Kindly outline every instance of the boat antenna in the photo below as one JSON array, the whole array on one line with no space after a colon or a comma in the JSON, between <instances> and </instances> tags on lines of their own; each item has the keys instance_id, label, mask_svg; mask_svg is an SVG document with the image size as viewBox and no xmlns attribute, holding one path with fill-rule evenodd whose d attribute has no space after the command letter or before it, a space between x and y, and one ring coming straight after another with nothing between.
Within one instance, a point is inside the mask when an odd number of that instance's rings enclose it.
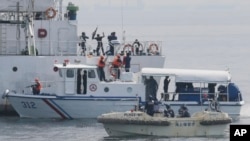
<instances>
[{"instance_id":1,"label":"boat antenna","mask_svg":"<svg viewBox=\"0 0 250 141\"><path fill-rule=\"evenodd\" d=\"M124 25L123 24L124 20L122 19L124 19L123 12L123 0L121 0L121 21L122 35L122 44L124 47L125 43L125 38L126 40L125 33L126 31L124 29Z\"/></svg>"},{"instance_id":2,"label":"boat antenna","mask_svg":"<svg viewBox=\"0 0 250 141\"><path fill-rule=\"evenodd\" d=\"M20 15L19 2L17 2L17 7L16 5L17 10L16 8L17 12L17 26L16 39L19 40L20 38L20 17L19 13Z\"/></svg>"},{"instance_id":3,"label":"boat antenna","mask_svg":"<svg viewBox=\"0 0 250 141\"><path fill-rule=\"evenodd\" d=\"M121 24L122 28L122 32L123 30L123 0L121 0L121 22L122 26Z\"/></svg>"}]
</instances>

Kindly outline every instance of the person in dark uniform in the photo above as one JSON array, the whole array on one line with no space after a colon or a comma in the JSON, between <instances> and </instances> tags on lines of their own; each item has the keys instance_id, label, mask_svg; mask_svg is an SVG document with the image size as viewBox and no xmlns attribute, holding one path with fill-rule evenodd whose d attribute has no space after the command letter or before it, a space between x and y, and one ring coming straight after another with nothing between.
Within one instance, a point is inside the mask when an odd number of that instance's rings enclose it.
<instances>
[{"instance_id":1,"label":"person in dark uniform","mask_svg":"<svg viewBox=\"0 0 250 141\"><path fill-rule=\"evenodd\" d=\"M104 34L103 32L103 36L101 36L98 34L97 33L97 37L93 38L96 39L97 43L97 47L96 52L98 57L100 55L99 50L101 49L103 55L105 55L104 51L103 46L102 38L106 36Z\"/></svg>"},{"instance_id":2,"label":"person in dark uniform","mask_svg":"<svg viewBox=\"0 0 250 141\"><path fill-rule=\"evenodd\" d=\"M146 77L144 83L146 87L146 97L149 97L147 96L152 95L154 99L157 99L156 96L158 88L158 84L154 78L153 76L150 76L148 80Z\"/></svg>"},{"instance_id":3,"label":"person in dark uniform","mask_svg":"<svg viewBox=\"0 0 250 141\"><path fill-rule=\"evenodd\" d=\"M214 99L215 91L215 89L216 83L209 83L208 86L208 98L213 99Z\"/></svg>"},{"instance_id":4,"label":"person in dark uniform","mask_svg":"<svg viewBox=\"0 0 250 141\"><path fill-rule=\"evenodd\" d=\"M151 95L147 98L150 99L146 102L145 107L146 113L151 116L155 115L154 114L154 100L152 96Z\"/></svg>"},{"instance_id":5,"label":"person in dark uniform","mask_svg":"<svg viewBox=\"0 0 250 141\"><path fill-rule=\"evenodd\" d=\"M107 54L112 55L114 55L114 46L111 42L111 41L116 40L117 40L117 36L115 34L117 33L113 32L112 31L111 35L108 36L108 39L110 48L108 52L110 52Z\"/></svg>"},{"instance_id":6,"label":"person in dark uniform","mask_svg":"<svg viewBox=\"0 0 250 141\"><path fill-rule=\"evenodd\" d=\"M166 104L166 109L164 111L164 116L167 117L175 117L175 113L174 113L173 109L171 109L170 105Z\"/></svg>"},{"instance_id":7,"label":"person in dark uniform","mask_svg":"<svg viewBox=\"0 0 250 141\"><path fill-rule=\"evenodd\" d=\"M81 73L82 69L78 69L77 72L77 94L81 94Z\"/></svg>"},{"instance_id":8,"label":"person in dark uniform","mask_svg":"<svg viewBox=\"0 0 250 141\"><path fill-rule=\"evenodd\" d=\"M85 69L82 77L83 77L83 94L86 94L87 92L87 71Z\"/></svg>"},{"instance_id":9,"label":"person in dark uniform","mask_svg":"<svg viewBox=\"0 0 250 141\"><path fill-rule=\"evenodd\" d=\"M164 92L165 94L168 93L168 89L170 81L169 76L166 76L164 80Z\"/></svg>"},{"instance_id":10,"label":"person in dark uniform","mask_svg":"<svg viewBox=\"0 0 250 141\"><path fill-rule=\"evenodd\" d=\"M85 55L87 54L85 54L86 48L86 39L90 38L84 34L86 33L84 32L81 33L83 34L79 37L82 39L81 45L82 49L82 54Z\"/></svg>"},{"instance_id":11,"label":"person in dark uniform","mask_svg":"<svg viewBox=\"0 0 250 141\"><path fill-rule=\"evenodd\" d=\"M179 110L178 109L179 117L190 117L190 112L189 114L188 109L185 105L184 103L183 106L182 104Z\"/></svg>"},{"instance_id":12,"label":"person in dark uniform","mask_svg":"<svg viewBox=\"0 0 250 141\"><path fill-rule=\"evenodd\" d=\"M123 62L123 64L125 68L125 71L128 72L130 71L130 66L131 58L129 53L127 53L125 57L124 55Z\"/></svg>"}]
</instances>

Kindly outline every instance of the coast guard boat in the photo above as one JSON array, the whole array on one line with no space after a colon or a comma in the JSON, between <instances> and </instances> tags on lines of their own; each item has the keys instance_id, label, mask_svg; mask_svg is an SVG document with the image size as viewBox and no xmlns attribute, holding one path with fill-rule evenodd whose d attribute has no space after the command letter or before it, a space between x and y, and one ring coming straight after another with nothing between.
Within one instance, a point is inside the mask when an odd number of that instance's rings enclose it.
<instances>
[{"instance_id":1,"label":"coast guard boat","mask_svg":"<svg viewBox=\"0 0 250 141\"><path fill-rule=\"evenodd\" d=\"M149 83L145 83L149 76L152 76L157 79L157 77L168 76L171 78L170 89L173 84L175 87L175 91L171 92L171 88L168 93L162 93L158 102L159 107L166 104L170 104L173 110L177 111L180 106L184 104L188 106L190 110L188 111L192 114L208 107L212 109L221 109L237 120L240 115L241 108L244 103L240 91L236 85L231 82L231 76L228 71L212 70L173 69L167 68L142 68L140 72L125 72L122 68L120 79L116 79L115 77L111 77L106 81L100 81L97 67L95 64L89 65L81 63L81 60L65 60L63 63L57 62L54 65L54 76L58 76L49 79L45 82L41 82L43 87L40 94L34 95L30 89L30 88L25 87L31 83L22 83L22 90L10 89L6 90L3 96L5 98L9 101L21 117L38 118L61 118L65 119L84 118L95 118L99 115L110 112L123 112L132 109L137 105L144 105L147 99L149 92L147 88L153 88ZM82 78L83 72L87 72L86 86L83 86L84 79ZM107 65L104 72L110 72L109 65ZM159 87L158 87L158 93L164 89ZM217 102L208 102L211 99ZM107 59L107 63L112 60ZM40 80L44 79L42 76ZM78 91L80 87L81 92Z\"/></svg>"},{"instance_id":2,"label":"coast guard boat","mask_svg":"<svg viewBox=\"0 0 250 141\"><path fill-rule=\"evenodd\" d=\"M7 88L18 92L22 91L25 85L33 81L36 77L41 78L42 83L45 83L49 80L56 78L57 75L52 68L55 61L61 62L67 59L71 61L74 60L81 60L84 64L91 60L97 61L97 57L94 51L96 47L96 41L87 40L86 44L87 48L85 57L83 56L80 44L79 43L83 42L78 35L77 16L78 7L72 3L63 5L63 0L58 0L1 0L0 11L0 62L1 66L0 81L0 94L2 94ZM131 68L134 72L139 71L143 67L164 67L165 58L162 54L162 42L144 41L141 42L143 46L140 50L140 54L134 54L134 47L132 46L132 42L123 40L120 45L115 48L116 53L120 53L131 52L132 57L131 64ZM7 99L0 99L0 114L16 114L15 110L12 107ZM104 47L108 46L108 42L103 41L104 43Z\"/></svg>"}]
</instances>

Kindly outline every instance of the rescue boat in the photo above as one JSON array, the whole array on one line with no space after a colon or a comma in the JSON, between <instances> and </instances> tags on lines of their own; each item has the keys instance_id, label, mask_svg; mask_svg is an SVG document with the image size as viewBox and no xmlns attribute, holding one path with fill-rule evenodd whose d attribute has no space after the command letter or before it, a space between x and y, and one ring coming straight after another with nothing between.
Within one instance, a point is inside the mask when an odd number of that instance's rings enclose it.
<instances>
[{"instance_id":1,"label":"rescue boat","mask_svg":"<svg viewBox=\"0 0 250 141\"><path fill-rule=\"evenodd\" d=\"M229 128L229 124L232 122L232 118L228 116L228 114L223 112L211 111L202 111L194 113L191 117L187 117L183 118L177 117L172 118L164 117L164 113L158 113L153 116L150 116L146 113L142 111L136 111L130 110L132 111L120 112L115 112L103 114L97 117L98 122L102 123L106 131L109 136L117 136L115 137L124 136L149 136L172 137L212 137L212 136L216 137L225 135L225 130Z\"/></svg>"}]
</instances>

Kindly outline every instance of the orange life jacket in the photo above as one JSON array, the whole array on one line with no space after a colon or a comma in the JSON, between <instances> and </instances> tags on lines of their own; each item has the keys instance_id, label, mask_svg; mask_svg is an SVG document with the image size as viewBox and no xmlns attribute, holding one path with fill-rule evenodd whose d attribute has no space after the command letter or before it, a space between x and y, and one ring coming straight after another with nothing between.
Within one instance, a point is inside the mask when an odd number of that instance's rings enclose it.
<instances>
[{"instance_id":1,"label":"orange life jacket","mask_svg":"<svg viewBox=\"0 0 250 141\"><path fill-rule=\"evenodd\" d=\"M113 62L113 66L116 67L120 67L122 64L122 62L120 58L115 58Z\"/></svg>"},{"instance_id":2,"label":"orange life jacket","mask_svg":"<svg viewBox=\"0 0 250 141\"><path fill-rule=\"evenodd\" d=\"M37 82L36 87L36 89L40 91L42 87L42 86L40 82Z\"/></svg>"},{"instance_id":3,"label":"orange life jacket","mask_svg":"<svg viewBox=\"0 0 250 141\"><path fill-rule=\"evenodd\" d=\"M101 58L98 63L98 67L105 67L105 63Z\"/></svg>"}]
</instances>

